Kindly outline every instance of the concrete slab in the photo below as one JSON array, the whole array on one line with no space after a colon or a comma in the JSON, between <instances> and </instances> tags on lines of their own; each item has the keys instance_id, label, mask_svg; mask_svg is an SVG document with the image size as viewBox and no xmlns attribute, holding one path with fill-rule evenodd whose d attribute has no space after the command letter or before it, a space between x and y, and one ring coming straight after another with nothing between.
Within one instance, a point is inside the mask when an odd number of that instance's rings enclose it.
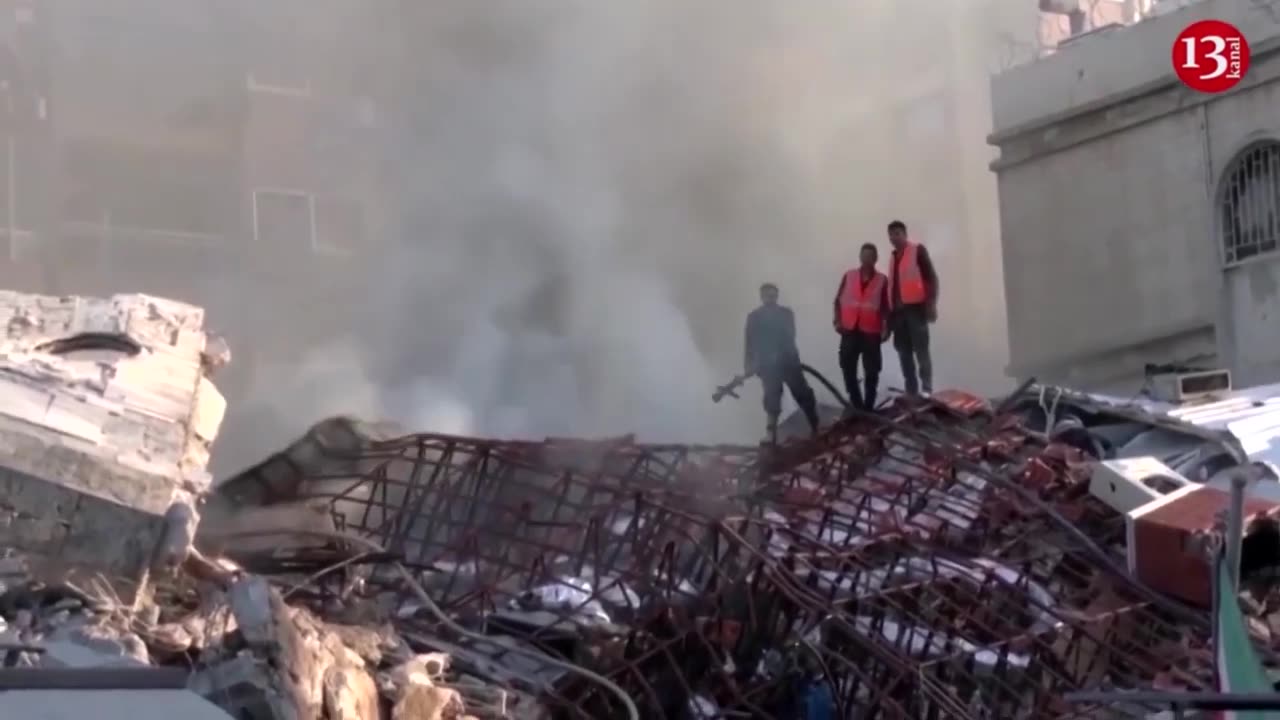
<instances>
[{"instance_id":1,"label":"concrete slab","mask_svg":"<svg viewBox=\"0 0 1280 720\"><path fill-rule=\"evenodd\" d=\"M225 401L205 376L203 309L176 301L141 295L119 295L108 298L57 297L0 291L0 545L52 558L68 565L86 564L108 574L134 576L146 565L165 526L163 516L174 503L186 502L209 487L206 464L225 409Z\"/></svg>"}]
</instances>

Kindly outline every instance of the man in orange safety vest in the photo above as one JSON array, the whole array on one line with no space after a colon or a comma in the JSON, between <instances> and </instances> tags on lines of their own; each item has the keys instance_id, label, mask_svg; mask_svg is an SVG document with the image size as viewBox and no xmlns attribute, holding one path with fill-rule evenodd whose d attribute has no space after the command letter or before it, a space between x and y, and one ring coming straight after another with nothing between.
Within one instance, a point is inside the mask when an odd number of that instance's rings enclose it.
<instances>
[{"instance_id":1,"label":"man in orange safety vest","mask_svg":"<svg viewBox=\"0 0 1280 720\"><path fill-rule=\"evenodd\" d=\"M899 356L906 394L913 396L932 393L932 365L929 345L930 333L929 325L936 321L939 284L935 268L925 247L908 240L906 224L899 220L888 223L888 236L893 249L890 266L889 279L891 310L890 322L895 348Z\"/></svg>"},{"instance_id":2,"label":"man in orange safety vest","mask_svg":"<svg viewBox=\"0 0 1280 720\"><path fill-rule=\"evenodd\" d=\"M874 244L868 243L860 248L860 266L847 271L841 279L834 302L834 328L841 337L839 349L839 362L849 400L853 408L860 410L874 410L882 359L881 345L889 338L889 319L890 303L887 276L875 270L879 252ZM860 392L857 375L858 359L862 359L863 385Z\"/></svg>"}]
</instances>

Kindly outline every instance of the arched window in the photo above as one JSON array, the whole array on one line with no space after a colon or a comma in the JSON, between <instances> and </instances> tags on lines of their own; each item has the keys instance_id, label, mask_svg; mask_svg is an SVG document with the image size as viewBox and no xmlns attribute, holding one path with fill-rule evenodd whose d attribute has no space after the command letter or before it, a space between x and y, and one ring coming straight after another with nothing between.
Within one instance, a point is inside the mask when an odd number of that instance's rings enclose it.
<instances>
[{"instance_id":1,"label":"arched window","mask_svg":"<svg viewBox=\"0 0 1280 720\"><path fill-rule=\"evenodd\" d=\"M1223 178L1219 198L1219 206L1224 263L1230 265L1255 257L1276 252L1280 247L1280 142L1267 141L1247 147L1229 166Z\"/></svg>"}]
</instances>

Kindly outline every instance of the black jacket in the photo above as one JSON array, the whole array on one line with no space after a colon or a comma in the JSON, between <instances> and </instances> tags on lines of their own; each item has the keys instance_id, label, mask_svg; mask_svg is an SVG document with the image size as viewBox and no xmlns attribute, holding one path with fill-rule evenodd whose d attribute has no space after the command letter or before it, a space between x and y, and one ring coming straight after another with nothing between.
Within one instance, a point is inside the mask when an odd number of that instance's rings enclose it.
<instances>
[{"instance_id":1,"label":"black jacket","mask_svg":"<svg viewBox=\"0 0 1280 720\"><path fill-rule=\"evenodd\" d=\"M790 308L777 304L759 306L747 316L745 331L744 367L747 372L766 370L799 363L794 314Z\"/></svg>"}]
</instances>

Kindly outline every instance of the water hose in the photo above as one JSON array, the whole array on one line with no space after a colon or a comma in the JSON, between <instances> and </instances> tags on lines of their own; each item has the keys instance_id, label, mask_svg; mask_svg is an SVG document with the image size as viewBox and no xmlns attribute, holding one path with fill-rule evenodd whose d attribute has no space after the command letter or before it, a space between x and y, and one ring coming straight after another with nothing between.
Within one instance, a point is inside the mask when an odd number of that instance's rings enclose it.
<instances>
[{"instance_id":1,"label":"water hose","mask_svg":"<svg viewBox=\"0 0 1280 720\"><path fill-rule=\"evenodd\" d=\"M840 403L847 412L854 409L849 402L828 379L813 367L803 363L800 366L802 371L814 378L832 394Z\"/></svg>"}]
</instances>

